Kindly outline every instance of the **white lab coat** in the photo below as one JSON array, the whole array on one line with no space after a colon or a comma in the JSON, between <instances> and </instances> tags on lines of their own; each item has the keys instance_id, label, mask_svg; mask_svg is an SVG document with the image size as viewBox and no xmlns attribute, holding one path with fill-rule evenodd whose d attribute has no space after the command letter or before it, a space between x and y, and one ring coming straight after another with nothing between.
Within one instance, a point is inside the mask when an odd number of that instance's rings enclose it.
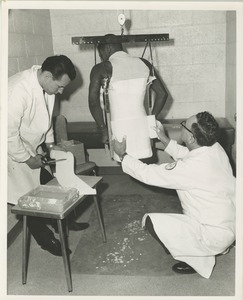
<instances>
[{"instance_id":1,"label":"white lab coat","mask_svg":"<svg viewBox=\"0 0 243 300\"><path fill-rule=\"evenodd\" d=\"M124 158L122 165L123 171L137 179L147 184L170 189L176 189L183 209L183 214L168 214L156 212L147 214L143 217L142 224L144 227L146 216L150 217L157 235L167 248L175 259L185 262L194 268L202 277L209 278L213 269L215 262L215 255L223 252L235 241L235 179L227 156L222 147L217 143L209 147L204 146L194 150L190 151L184 146L178 145L176 141L171 140L165 150L168 153L172 156L175 162L167 164L155 165L146 165L128 155Z\"/></svg>"},{"instance_id":2,"label":"white lab coat","mask_svg":"<svg viewBox=\"0 0 243 300\"><path fill-rule=\"evenodd\" d=\"M40 184L40 169L31 169L24 162L30 157L42 152L40 145L45 141L49 143L54 142L53 132L51 119L55 100L55 95L43 95L43 90L40 85L37 78L37 71L41 66L33 66L32 68L16 74L9 78L8 91L9 89L8 102L8 197L7 201L13 204L17 203L19 197L36 187Z\"/></svg>"}]
</instances>

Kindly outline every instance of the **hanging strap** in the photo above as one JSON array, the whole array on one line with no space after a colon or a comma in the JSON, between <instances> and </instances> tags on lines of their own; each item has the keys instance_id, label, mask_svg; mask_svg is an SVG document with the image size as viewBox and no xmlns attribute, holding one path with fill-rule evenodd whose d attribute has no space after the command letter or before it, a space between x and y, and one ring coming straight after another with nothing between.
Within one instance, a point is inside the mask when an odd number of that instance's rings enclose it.
<instances>
[{"instance_id":1,"label":"hanging strap","mask_svg":"<svg viewBox=\"0 0 243 300\"><path fill-rule=\"evenodd\" d=\"M151 42L149 41L147 41L145 47L143 51L141 59L142 58L143 58L146 51L148 44L149 46L150 54L150 58L152 67L151 72L152 72L152 76L154 77L154 73L155 73L154 69L153 58L152 51Z\"/></svg>"},{"instance_id":2,"label":"hanging strap","mask_svg":"<svg viewBox=\"0 0 243 300\"><path fill-rule=\"evenodd\" d=\"M149 45L150 57L152 69L151 67L151 75L149 77L149 81L147 82L148 90L149 100L148 98L149 112L147 113L151 114L152 112L152 96L150 88L150 85L155 78L155 71L153 61L152 49L151 45L151 41L149 39L146 43L142 56L142 59L144 55L148 45Z\"/></svg>"},{"instance_id":3,"label":"hanging strap","mask_svg":"<svg viewBox=\"0 0 243 300\"><path fill-rule=\"evenodd\" d=\"M95 43L94 45L94 54L95 66L97 63L97 58L96 51L97 47Z\"/></svg>"},{"instance_id":4,"label":"hanging strap","mask_svg":"<svg viewBox=\"0 0 243 300\"><path fill-rule=\"evenodd\" d=\"M144 55L148 44L148 42L147 40L143 53L142 54L142 59Z\"/></svg>"},{"instance_id":5,"label":"hanging strap","mask_svg":"<svg viewBox=\"0 0 243 300\"><path fill-rule=\"evenodd\" d=\"M152 50L151 43L149 40L150 57L151 57L152 72L152 76L154 76L154 68L153 59Z\"/></svg>"}]
</instances>

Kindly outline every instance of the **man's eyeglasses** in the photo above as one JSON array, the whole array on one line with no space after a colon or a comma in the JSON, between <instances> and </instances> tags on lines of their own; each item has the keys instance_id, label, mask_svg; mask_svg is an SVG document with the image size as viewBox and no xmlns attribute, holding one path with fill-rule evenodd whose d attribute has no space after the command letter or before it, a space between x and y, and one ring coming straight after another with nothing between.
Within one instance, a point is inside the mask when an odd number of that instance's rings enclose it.
<instances>
[{"instance_id":1,"label":"man's eyeglasses","mask_svg":"<svg viewBox=\"0 0 243 300\"><path fill-rule=\"evenodd\" d=\"M185 120L181 122L180 125L186 129L188 131L194 136L193 132L188 128L187 127L185 124L186 124L186 121Z\"/></svg>"}]
</instances>

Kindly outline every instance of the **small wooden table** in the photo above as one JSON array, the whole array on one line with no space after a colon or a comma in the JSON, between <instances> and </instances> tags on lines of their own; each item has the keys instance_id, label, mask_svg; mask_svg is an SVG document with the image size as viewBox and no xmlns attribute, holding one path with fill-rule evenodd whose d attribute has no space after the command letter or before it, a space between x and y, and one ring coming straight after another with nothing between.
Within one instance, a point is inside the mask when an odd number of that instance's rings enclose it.
<instances>
[{"instance_id":1,"label":"small wooden table","mask_svg":"<svg viewBox=\"0 0 243 300\"><path fill-rule=\"evenodd\" d=\"M27 271L28 260L27 253L28 253L27 248L28 243L27 238L28 234L27 221L27 216L41 217L44 218L56 219L57 221L63 259L66 279L67 281L68 291L71 292L73 291L72 285L71 272L69 255L67 253L67 238L64 233L63 226L63 221L66 227L65 219L88 195L82 195L75 202L71 203L69 207L62 212L53 212L33 210L20 208L19 205L15 205L11 210L12 213L19 215L23 215L23 238L22 261L22 283L26 285ZM79 175L79 178L89 185L90 187L95 188L102 179L102 177L94 176L89 176ZM106 242L106 236L102 218L98 202L96 195L92 195L94 200L95 205L99 221L104 242ZM55 178L48 182L48 185L59 185L56 178Z\"/></svg>"}]
</instances>

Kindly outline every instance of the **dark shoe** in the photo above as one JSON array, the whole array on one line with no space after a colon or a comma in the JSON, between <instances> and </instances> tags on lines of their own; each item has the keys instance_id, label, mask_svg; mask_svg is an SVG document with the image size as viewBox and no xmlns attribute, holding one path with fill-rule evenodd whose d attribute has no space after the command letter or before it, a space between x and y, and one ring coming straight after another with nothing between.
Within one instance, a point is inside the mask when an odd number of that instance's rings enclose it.
<instances>
[{"instance_id":1,"label":"dark shoe","mask_svg":"<svg viewBox=\"0 0 243 300\"><path fill-rule=\"evenodd\" d=\"M60 241L54 238L53 238L46 241L41 246L42 249L47 251L56 256L62 256L61 246ZM70 249L67 249L68 256L69 255L72 253Z\"/></svg>"},{"instance_id":2,"label":"dark shoe","mask_svg":"<svg viewBox=\"0 0 243 300\"><path fill-rule=\"evenodd\" d=\"M73 222L68 225L69 230L75 231L79 231L87 229L89 227L89 223L81 223Z\"/></svg>"},{"instance_id":3,"label":"dark shoe","mask_svg":"<svg viewBox=\"0 0 243 300\"><path fill-rule=\"evenodd\" d=\"M74 231L79 231L87 229L89 226L89 224L87 223L82 223L70 222L72 223L68 224L68 229ZM54 223L50 225L53 227L53 228L55 232L56 233L60 232L58 231L58 227L57 224Z\"/></svg>"},{"instance_id":4,"label":"dark shoe","mask_svg":"<svg viewBox=\"0 0 243 300\"><path fill-rule=\"evenodd\" d=\"M177 273L184 274L193 274L197 272L191 267L187 264L183 262L178 262L180 263L175 264L172 268L173 271Z\"/></svg>"}]
</instances>

